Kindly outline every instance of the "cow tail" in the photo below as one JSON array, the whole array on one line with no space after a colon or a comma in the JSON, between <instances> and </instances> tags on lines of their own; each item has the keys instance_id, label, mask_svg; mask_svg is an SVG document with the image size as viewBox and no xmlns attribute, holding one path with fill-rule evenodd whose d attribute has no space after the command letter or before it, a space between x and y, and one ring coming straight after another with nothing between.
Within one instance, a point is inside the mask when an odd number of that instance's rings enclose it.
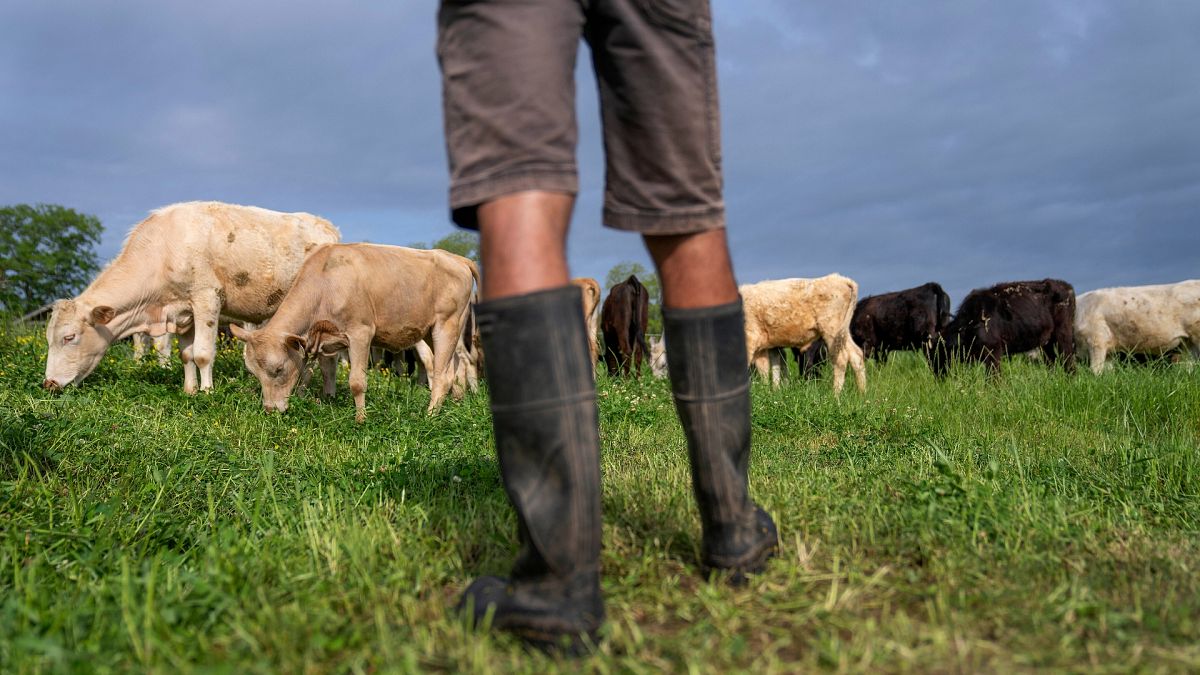
<instances>
[{"instance_id":1,"label":"cow tail","mask_svg":"<svg viewBox=\"0 0 1200 675\"><path fill-rule=\"evenodd\" d=\"M480 289L481 285L478 267L472 259L464 258L474 282L464 323L463 337L464 349L467 354L471 354L474 347L476 332L475 309L480 300Z\"/></svg>"},{"instance_id":2,"label":"cow tail","mask_svg":"<svg viewBox=\"0 0 1200 675\"><path fill-rule=\"evenodd\" d=\"M630 323L630 329L632 334L630 337L630 342L639 346L642 350L644 360L649 359L650 351L645 341L645 334L646 326L642 325L640 308L645 301L648 305L648 290L639 282L635 278L636 290L633 315L633 319Z\"/></svg>"},{"instance_id":3,"label":"cow tail","mask_svg":"<svg viewBox=\"0 0 1200 675\"><path fill-rule=\"evenodd\" d=\"M949 295L939 286L937 289L937 328L939 334L944 331L950 320L950 315L951 309Z\"/></svg>"},{"instance_id":4,"label":"cow tail","mask_svg":"<svg viewBox=\"0 0 1200 675\"><path fill-rule=\"evenodd\" d=\"M857 285L853 280L847 279L847 284L851 292L851 297L847 305L846 311L837 331L830 342L827 346L828 354L833 355L840 354L843 350L848 348L851 341L850 334L850 327L854 313L857 307L858 295L858 290Z\"/></svg>"}]
</instances>

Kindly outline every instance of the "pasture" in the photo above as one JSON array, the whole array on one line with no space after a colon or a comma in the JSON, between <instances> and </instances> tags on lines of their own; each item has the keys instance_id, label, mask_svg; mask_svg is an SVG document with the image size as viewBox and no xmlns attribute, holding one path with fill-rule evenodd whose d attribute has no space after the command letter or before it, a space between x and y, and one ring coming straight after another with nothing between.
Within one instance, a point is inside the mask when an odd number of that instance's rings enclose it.
<instances>
[{"instance_id":1,"label":"pasture","mask_svg":"<svg viewBox=\"0 0 1200 675\"><path fill-rule=\"evenodd\" d=\"M133 360L128 346L116 346L84 385L54 396L40 389L46 348L43 335L0 323L0 671L355 672L444 670L649 672L670 671L1002 671L1056 668L1081 671L1200 670L1200 369L1116 365L1112 373L1068 375L1017 359L1005 364L1002 381L988 381L981 367L958 368L940 385L912 354L868 367L868 392L832 398L828 370L820 381L754 386L752 495L776 517L783 550L768 572L738 591L696 577L700 527L690 493L686 453L665 380L600 381L607 637L596 653L574 663L524 651L510 639L466 632L446 611L473 576L506 572L515 549L514 521L495 467L485 395L480 392L427 418L428 392L401 378L371 371L367 422L357 426L342 370L337 400L326 404L305 392L284 415L263 413L257 385L234 345L221 345L212 394L186 397L178 363L168 370Z\"/></svg>"}]
</instances>

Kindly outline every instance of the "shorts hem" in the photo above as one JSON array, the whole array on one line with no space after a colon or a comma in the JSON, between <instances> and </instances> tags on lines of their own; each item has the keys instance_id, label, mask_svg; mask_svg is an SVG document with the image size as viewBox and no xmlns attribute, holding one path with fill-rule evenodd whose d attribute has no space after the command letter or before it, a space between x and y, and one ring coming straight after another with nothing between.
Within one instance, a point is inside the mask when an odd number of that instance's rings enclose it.
<instances>
[{"instance_id":1,"label":"shorts hem","mask_svg":"<svg viewBox=\"0 0 1200 675\"><path fill-rule=\"evenodd\" d=\"M701 210L680 212L678 211L664 212L643 211L639 212L619 211L608 208L604 209L603 220L604 226L613 229L636 232L646 235L668 235L691 234L726 227L725 211L723 207L708 207Z\"/></svg>"},{"instance_id":2,"label":"shorts hem","mask_svg":"<svg viewBox=\"0 0 1200 675\"><path fill-rule=\"evenodd\" d=\"M452 219L458 226L470 229L478 229L476 210L479 205L509 194L533 190L564 193L574 195L578 193L578 175L573 165L544 165L517 168L484 177L456 182L450 189L450 203Z\"/></svg>"}]
</instances>

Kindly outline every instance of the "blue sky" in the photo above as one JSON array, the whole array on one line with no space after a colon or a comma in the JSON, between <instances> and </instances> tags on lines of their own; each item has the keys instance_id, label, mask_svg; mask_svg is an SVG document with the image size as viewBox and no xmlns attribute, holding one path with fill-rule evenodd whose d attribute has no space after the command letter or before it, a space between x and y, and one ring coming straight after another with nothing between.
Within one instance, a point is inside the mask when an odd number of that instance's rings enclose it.
<instances>
[{"instance_id":1,"label":"blue sky","mask_svg":"<svg viewBox=\"0 0 1200 675\"><path fill-rule=\"evenodd\" d=\"M841 272L859 281L863 296L938 280L957 302L969 289L1011 279L1060 276L1082 291L1104 286L1171 282L1200 274L1200 3L1037 0L834 3L787 0L717 0L714 4L730 236L740 281ZM445 205L447 174L442 137L433 2L332 3L307 0L191 3L16 0L0 4L0 203L55 202L100 216L107 229L101 256L114 255L126 230L153 208L183 200L212 199L321 214L340 226L345 239L402 244L435 239L451 231ZM569 250L574 273L601 277L620 260L648 262L637 237L600 228L602 162L594 87L583 52L579 77L581 191Z\"/></svg>"}]
</instances>

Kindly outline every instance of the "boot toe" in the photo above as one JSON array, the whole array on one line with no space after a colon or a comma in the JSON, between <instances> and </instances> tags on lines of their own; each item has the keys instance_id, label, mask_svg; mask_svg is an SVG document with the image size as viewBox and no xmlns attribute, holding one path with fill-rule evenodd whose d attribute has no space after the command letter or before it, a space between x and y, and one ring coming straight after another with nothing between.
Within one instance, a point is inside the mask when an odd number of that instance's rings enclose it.
<instances>
[{"instance_id":1,"label":"boot toe","mask_svg":"<svg viewBox=\"0 0 1200 675\"><path fill-rule=\"evenodd\" d=\"M477 626L482 623L489 609L494 607L498 612L509 595L508 580L502 577L490 576L484 576L473 581L463 593L455 607L455 611L458 615L470 618L473 626Z\"/></svg>"},{"instance_id":2,"label":"boot toe","mask_svg":"<svg viewBox=\"0 0 1200 675\"><path fill-rule=\"evenodd\" d=\"M778 546L778 535L776 526L770 515L760 507L756 506L752 530L740 537L742 545L730 555L707 555L703 565L706 574L717 573L728 573L728 584L736 587L746 585L749 575L760 573L765 570L768 561L775 556Z\"/></svg>"}]
</instances>

